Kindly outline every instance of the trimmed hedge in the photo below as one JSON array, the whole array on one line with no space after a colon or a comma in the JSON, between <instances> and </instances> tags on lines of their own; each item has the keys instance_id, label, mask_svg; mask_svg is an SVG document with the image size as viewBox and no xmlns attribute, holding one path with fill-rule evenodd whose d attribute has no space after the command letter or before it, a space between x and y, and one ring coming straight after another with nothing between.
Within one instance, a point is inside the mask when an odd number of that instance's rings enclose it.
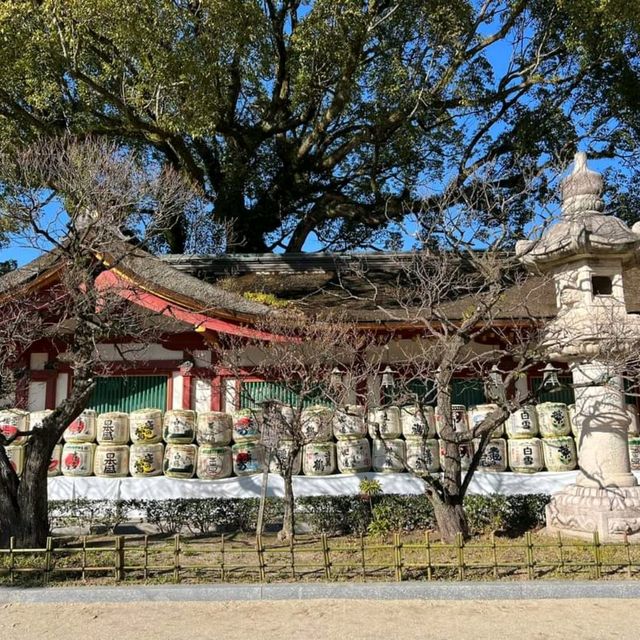
<instances>
[{"instance_id":1,"label":"trimmed hedge","mask_svg":"<svg viewBox=\"0 0 640 640\"><path fill-rule=\"evenodd\" d=\"M194 535L241 531L255 531L259 504L259 499L213 499L105 501L74 500L49 502L51 528L76 527L92 530L99 528L112 532L123 523L140 518L156 527L159 532L167 534L187 531ZM394 531L409 531L436 528L433 511L427 497L421 496L379 495L375 496L356 495L352 496L327 496L298 498L296 502L298 522L305 522L315 533L384 535ZM515 534L544 525L544 508L551 497L541 494L508 496L497 495L481 496L468 496L465 500L465 507L471 532L475 534L498 530ZM265 518L266 525L279 525L283 515L283 501L279 499L267 499Z\"/></svg>"}]
</instances>

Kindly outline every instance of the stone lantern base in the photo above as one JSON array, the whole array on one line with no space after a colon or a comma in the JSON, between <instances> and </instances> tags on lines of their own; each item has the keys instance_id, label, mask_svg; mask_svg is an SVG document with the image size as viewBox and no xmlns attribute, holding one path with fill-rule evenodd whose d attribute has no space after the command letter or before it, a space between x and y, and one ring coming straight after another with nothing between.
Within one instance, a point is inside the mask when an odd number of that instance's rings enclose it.
<instances>
[{"instance_id":1,"label":"stone lantern base","mask_svg":"<svg viewBox=\"0 0 640 640\"><path fill-rule=\"evenodd\" d=\"M618 542L623 540L626 532L629 541L640 541L640 486L615 488L611 487L604 489L571 485L562 491L554 495L546 510L547 532L556 534L560 533L569 536L592 540L595 530L599 533L600 541Z\"/></svg>"}]
</instances>

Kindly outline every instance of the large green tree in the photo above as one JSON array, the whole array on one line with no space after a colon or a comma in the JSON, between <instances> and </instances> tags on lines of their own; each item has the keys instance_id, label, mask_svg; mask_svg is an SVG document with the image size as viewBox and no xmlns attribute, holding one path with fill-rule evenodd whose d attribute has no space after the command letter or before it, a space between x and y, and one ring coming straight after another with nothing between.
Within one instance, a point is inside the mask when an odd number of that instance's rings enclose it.
<instances>
[{"instance_id":1,"label":"large green tree","mask_svg":"<svg viewBox=\"0 0 640 640\"><path fill-rule=\"evenodd\" d=\"M107 136L145 151L149 160L178 168L202 189L212 204L211 223L227 229L231 251L299 250L314 235L324 247L338 249L375 243L383 230L410 210L438 210L438 198L490 164L492 177L500 173L497 189L518 189L525 173L573 150L583 138L602 156L620 155L633 165L640 130L638 30L640 9L628 0L201 0L7 0L0 4L0 144L9 150L43 135ZM164 247L176 253L190 247L202 250L201 233L178 215L163 235ZM528 208L523 201L514 202L511 222L520 224Z\"/></svg>"}]
</instances>

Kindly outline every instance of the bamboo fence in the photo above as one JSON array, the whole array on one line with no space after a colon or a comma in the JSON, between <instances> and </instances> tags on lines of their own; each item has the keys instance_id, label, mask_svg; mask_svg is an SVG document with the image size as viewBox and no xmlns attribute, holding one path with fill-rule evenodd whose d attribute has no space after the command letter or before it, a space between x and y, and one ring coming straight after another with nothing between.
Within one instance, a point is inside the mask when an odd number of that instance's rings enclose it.
<instances>
[{"instance_id":1,"label":"bamboo fence","mask_svg":"<svg viewBox=\"0 0 640 640\"><path fill-rule=\"evenodd\" d=\"M8 548L0 549L0 584L39 583L44 585L70 579L78 580L168 582L268 582L305 580L332 581L477 580L567 578L597 579L640 577L640 545L630 543L626 538L618 543L601 543L596 532L591 541L566 540L561 537L538 540L530 533L515 541L497 539L492 535L488 540L465 542L460 535L452 545L432 541L428 532L421 538L411 537L404 539L398 532L385 541L363 537L347 539L322 536L318 539L292 539L288 543L266 542L262 536L249 540L240 540L228 535L205 541L177 536L162 540L140 537L115 536L110 538L69 540L48 537L45 549L18 549L12 540Z\"/></svg>"}]
</instances>

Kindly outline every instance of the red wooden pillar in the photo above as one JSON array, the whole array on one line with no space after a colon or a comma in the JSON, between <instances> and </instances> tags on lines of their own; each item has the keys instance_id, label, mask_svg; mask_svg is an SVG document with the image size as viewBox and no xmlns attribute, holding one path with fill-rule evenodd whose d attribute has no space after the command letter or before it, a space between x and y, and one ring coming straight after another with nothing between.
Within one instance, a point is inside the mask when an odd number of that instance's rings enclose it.
<instances>
[{"instance_id":1,"label":"red wooden pillar","mask_svg":"<svg viewBox=\"0 0 640 640\"><path fill-rule=\"evenodd\" d=\"M186 372L182 374L183 376L183 380L182 409L192 409L192 383L193 379L190 372Z\"/></svg>"},{"instance_id":2,"label":"red wooden pillar","mask_svg":"<svg viewBox=\"0 0 640 640\"><path fill-rule=\"evenodd\" d=\"M47 372L46 384L45 401L45 409L55 409L56 403L56 395L57 373L56 371Z\"/></svg>"},{"instance_id":3,"label":"red wooden pillar","mask_svg":"<svg viewBox=\"0 0 640 640\"><path fill-rule=\"evenodd\" d=\"M215 376L211 381L211 411L222 411L222 395L223 391L222 378L221 376Z\"/></svg>"}]
</instances>

